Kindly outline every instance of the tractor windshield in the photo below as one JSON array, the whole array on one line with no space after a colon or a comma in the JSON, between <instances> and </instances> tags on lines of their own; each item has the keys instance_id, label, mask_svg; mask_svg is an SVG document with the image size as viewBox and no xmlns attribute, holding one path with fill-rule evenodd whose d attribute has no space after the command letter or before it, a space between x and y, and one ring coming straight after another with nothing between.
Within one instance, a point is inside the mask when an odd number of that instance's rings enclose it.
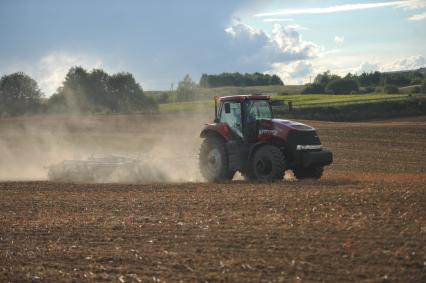
<instances>
[{"instance_id":1,"label":"tractor windshield","mask_svg":"<svg viewBox=\"0 0 426 283\"><path fill-rule=\"evenodd\" d=\"M272 119L273 115L272 110L270 106L269 101L263 100L248 100L247 103L247 111L249 119L251 120Z\"/></svg>"}]
</instances>

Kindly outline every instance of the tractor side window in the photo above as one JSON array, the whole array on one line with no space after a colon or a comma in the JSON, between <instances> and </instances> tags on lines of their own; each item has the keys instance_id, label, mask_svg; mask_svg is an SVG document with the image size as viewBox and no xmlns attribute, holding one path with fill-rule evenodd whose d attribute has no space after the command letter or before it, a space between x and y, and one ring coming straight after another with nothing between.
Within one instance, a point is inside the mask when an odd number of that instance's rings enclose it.
<instances>
[{"instance_id":1,"label":"tractor side window","mask_svg":"<svg viewBox=\"0 0 426 283\"><path fill-rule=\"evenodd\" d=\"M222 105L221 109L220 122L222 123L226 123L234 133L240 136L242 136L241 125L241 104L238 102L226 102ZM225 104L229 104L229 113L226 113L225 109L228 108Z\"/></svg>"}]
</instances>

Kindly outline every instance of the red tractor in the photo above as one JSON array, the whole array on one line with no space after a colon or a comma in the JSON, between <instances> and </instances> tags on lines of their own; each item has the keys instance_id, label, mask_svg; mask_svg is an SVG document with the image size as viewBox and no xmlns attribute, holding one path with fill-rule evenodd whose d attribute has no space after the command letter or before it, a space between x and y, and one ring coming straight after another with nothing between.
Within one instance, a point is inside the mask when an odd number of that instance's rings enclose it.
<instances>
[{"instance_id":1,"label":"red tractor","mask_svg":"<svg viewBox=\"0 0 426 283\"><path fill-rule=\"evenodd\" d=\"M301 123L288 120L274 119L271 103L273 103L268 96L258 95L240 95L215 98L215 119L213 124L208 124L202 129L200 137L204 139L200 148L199 163L201 174L207 181L216 182L231 180L237 170L248 180L267 182L282 180L286 170L291 169L298 180L307 178L320 179L322 175L324 166L332 164L332 153L322 147L320 140L314 128Z\"/></svg>"}]
</instances>

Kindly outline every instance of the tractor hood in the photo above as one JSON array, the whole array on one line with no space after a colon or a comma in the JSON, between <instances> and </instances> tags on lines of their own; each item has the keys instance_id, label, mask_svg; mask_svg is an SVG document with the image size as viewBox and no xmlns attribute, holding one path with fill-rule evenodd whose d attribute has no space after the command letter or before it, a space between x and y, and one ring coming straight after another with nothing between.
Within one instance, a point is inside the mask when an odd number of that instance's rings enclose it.
<instances>
[{"instance_id":1,"label":"tractor hood","mask_svg":"<svg viewBox=\"0 0 426 283\"><path fill-rule=\"evenodd\" d=\"M289 133L294 133L293 135L297 133L304 135L313 136L317 136L314 128L299 122L289 120L277 119L272 119L270 120L260 120L258 124L259 138L262 140L266 140L274 136L282 139L287 140Z\"/></svg>"},{"instance_id":2,"label":"tractor hood","mask_svg":"<svg viewBox=\"0 0 426 283\"><path fill-rule=\"evenodd\" d=\"M272 119L271 121L273 125L274 128L281 129L299 130L302 131L310 131L315 130L314 128L299 122L289 120L279 119Z\"/></svg>"},{"instance_id":3,"label":"tractor hood","mask_svg":"<svg viewBox=\"0 0 426 283\"><path fill-rule=\"evenodd\" d=\"M315 129L314 128L299 122L289 120L277 119L273 119L269 120L260 120L258 126L259 124L259 130L271 130L275 131L280 132L282 131L287 132L291 130L302 131L315 131Z\"/></svg>"}]
</instances>

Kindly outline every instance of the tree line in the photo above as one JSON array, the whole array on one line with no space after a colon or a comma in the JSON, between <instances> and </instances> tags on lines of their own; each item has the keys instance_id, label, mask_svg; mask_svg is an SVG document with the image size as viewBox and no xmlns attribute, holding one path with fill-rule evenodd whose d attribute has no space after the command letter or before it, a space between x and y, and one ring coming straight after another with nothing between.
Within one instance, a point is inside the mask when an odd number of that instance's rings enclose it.
<instances>
[{"instance_id":1,"label":"tree line","mask_svg":"<svg viewBox=\"0 0 426 283\"><path fill-rule=\"evenodd\" d=\"M68 72L62 84L52 96L46 98L35 80L22 72L5 75L0 78L0 116L14 116L26 114L45 113L68 113L72 112L93 113L149 112L158 111L158 103L170 102L171 92L165 92L155 99L146 95L131 73L123 72L110 75L101 69L96 69L88 71L81 67L71 67ZM377 91L387 93L398 93L399 87L416 85L410 92L421 92L426 93L426 75L417 71L383 73L377 72L363 73L359 75L349 73L343 77L327 72L316 75L314 82L306 85L303 92L316 94L327 93L338 94L365 93ZM187 75L178 84L173 101L194 101L200 95L199 91L203 88L210 88L224 86L245 86L284 85L279 76L259 73L222 73L217 75L202 74L198 85Z\"/></svg>"},{"instance_id":2,"label":"tree line","mask_svg":"<svg viewBox=\"0 0 426 283\"><path fill-rule=\"evenodd\" d=\"M146 112L158 111L158 103L170 102L170 93L165 92L159 97L154 98L146 96L141 86L136 81L132 74L123 72L110 75L102 69L96 69L89 71L81 67L76 66L69 69L61 86L49 98L44 95L33 78L21 72L5 75L0 80L0 116L14 116L26 114L45 113L69 113L73 112L92 113ZM188 74L178 84L175 95L175 101L195 101L199 95L198 88L226 86L244 86L283 85L281 79L275 75L256 73L249 74L233 73L224 73L216 75L203 74L199 84L195 83Z\"/></svg>"},{"instance_id":3,"label":"tree line","mask_svg":"<svg viewBox=\"0 0 426 283\"><path fill-rule=\"evenodd\" d=\"M263 74L258 72L241 74L241 73L236 72L234 73L224 73L213 75L206 74L202 74L199 82L199 86L205 88L209 88L231 86L239 87L244 86L254 86L277 85L284 85L281 79L276 75Z\"/></svg>"},{"instance_id":4,"label":"tree line","mask_svg":"<svg viewBox=\"0 0 426 283\"><path fill-rule=\"evenodd\" d=\"M307 94L320 94L324 93L341 94L359 93L380 92L395 94L399 92L399 87L414 86L412 92L417 93L422 92L426 92L426 75L418 71L388 72L381 73L377 71L368 73L365 72L359 75L349 73L343 77L333 74L329 70L316 76L313 83L307 84L303 92Z\"/></svg>"},{"instance_id":5,"label":"tree line","mask_svg":"<svg viewBox=\"0 0 426 283\"><path fill-rule=\"evenodd\" d=\"M204 74L202 75L198 84L192 80L192 79L188 73L178 84L175 95L175 101L182 102L198 100L203 97L202 94L202 89L219 87L232 86L236 87L249 86L281 85L284 85L281 79L276 75L263 74L259 73L246 74L236 73L220 73L222 74L212 75ZM164 92L156 98L159 103L163 103L170 102L171 96L169 92Z\"/></svg>"},{"instance_id":6,"label":"tree line","mask_svg":"<svg viewBox=\"0 0 426 283\"><path fill-rule=\"evenodd\" d=\"M26 114L43 113L58 113L81 112L85 113L116 112L155 111L158 109L158 103L145 95L142 88L136 81L132 74L123 72L111 75L100 69L95 69L90 72L81 67L72 67L68 72L62 84L52 96L46 98L38 86L36 81L27 75L21 72L3 76L0 80L0 116L14 116Z\"/></svg>"}]
</instances>

